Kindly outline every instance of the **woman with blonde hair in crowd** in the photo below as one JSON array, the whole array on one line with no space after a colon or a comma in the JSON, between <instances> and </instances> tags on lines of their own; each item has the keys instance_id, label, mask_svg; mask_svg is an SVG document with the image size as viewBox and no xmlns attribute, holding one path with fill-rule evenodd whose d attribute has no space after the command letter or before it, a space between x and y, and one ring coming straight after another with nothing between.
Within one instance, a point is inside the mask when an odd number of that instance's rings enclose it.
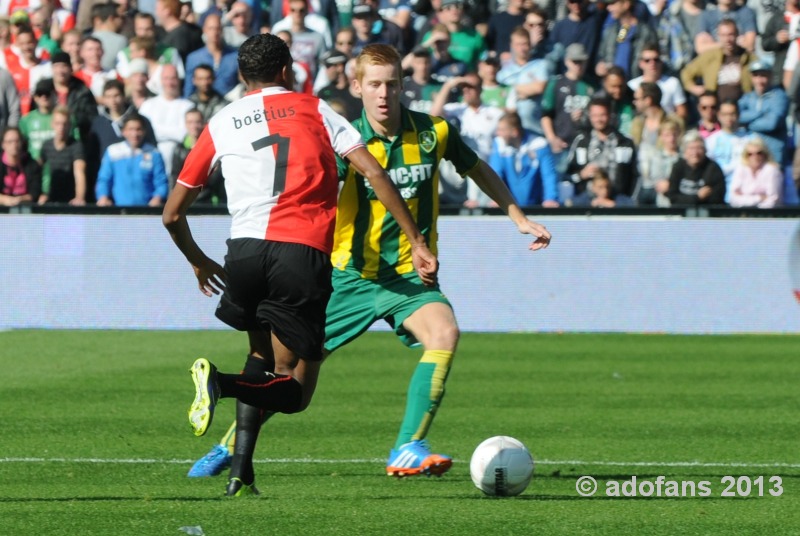
<instances>
[{"instance_id":1,"label":"woman with blonde hair in crowd","mask_svg":"<svg viewBox=\"0 0 800 536\"><path fill-rule=\"evenodd\" d=\"M747 207L772 208L782 203L782 187L784 178L779 167L774 161L763 140L759 137L754 137L745 144L740 163L734 169L730 187L731 191L729 203L732 207Z\"/></svg>"},{"instance_id":2,"label":"woman with blonde hair in crowd","mask_svg":"<svg viewBox=\"0 0 800 536\"><path fill-rule=\"evenodd\" d=\"M667 118L660 124L657 134L657 141L655 145L644 145L638 153L638 161L640 176L633 197L639 205L655 205L659 207L669 207L670 203L666 195L669 189L669 177L673 166L680 157L679 150L683 129L680 122L671 118Z\"/></svg>"}]
</instances>

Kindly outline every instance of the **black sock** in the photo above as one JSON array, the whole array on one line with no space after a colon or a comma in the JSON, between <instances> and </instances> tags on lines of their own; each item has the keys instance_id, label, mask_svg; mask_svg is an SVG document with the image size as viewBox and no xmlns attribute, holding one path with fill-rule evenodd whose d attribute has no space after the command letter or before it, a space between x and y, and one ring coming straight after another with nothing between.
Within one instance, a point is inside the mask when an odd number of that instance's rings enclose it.
<instances>
[{"instance_id":1,"label":"black sock","mask_svg":"<svg viewBox=\"0 0 800 536\"><path fill-rule=\"evenodd\" d=\"M262 372L274 372L275 363L273 359L253 356L252 354L248 354L246 362L243 370L243 374L247 374L252 373L259 374ZM275 412L264 410L258 410L262 412L261 424L265 423L268 420L275 414Z\"/></svg>"},{"instance_id":2,"label":"black sock","mask_svg":"<svg viewBox=\"0 0 800 536\"><path fill-rule=\"evenodd\" d=\"M266 372L258 374L226 374L218 373L217 378L222 398L233 397L249 405L272 412L293 413L300 411L303 393L301 384L291 376Z\"/></svg>"},{"instance_id":3,"label":"black sock","mask_svg":"<svg viewBox=\"0 0 800 536\"><path fill-rule=\"evenodd\" d=\"M236 415L236 433L234 451L230 472L230 478L239 478L245 485L251 485L254 481L253 457L263 417L265 411L237 400Z\"/></svg>"},{"instance_id":4,"label":"black sock","mask_svg":"<svg viewBox=\"0 0 800 536\"><path fill-rule=\"evenodd\" d=\"M274 372L275 368L275 364L273 358L265 358L253 356L252 354L248 354L247 357L242 374L260 374L264 372Z\"/></svg>"}]
</instances>

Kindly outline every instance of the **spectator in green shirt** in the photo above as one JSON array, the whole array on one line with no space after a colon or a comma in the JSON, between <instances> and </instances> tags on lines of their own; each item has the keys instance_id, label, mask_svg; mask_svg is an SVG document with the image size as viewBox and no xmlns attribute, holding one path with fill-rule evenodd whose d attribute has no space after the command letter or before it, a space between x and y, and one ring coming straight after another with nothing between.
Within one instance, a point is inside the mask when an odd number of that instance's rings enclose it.
<instances>
[{"instance_id":1,"label":"spectator in green shirt","mask_svg":"<svg viewBox=\"0 0 800 536\"><path fill-rule=\"evenodd\" d=\"M54 107L54 88L52 79L45 79L39 81L35 87L33 97L35 108L19 120L19 129L27 142L29 153L35 160L41 164L41 149L44 142L54 137L54 132L51 125L52 119L52 111Z\"/></svg>"}]
</instances>

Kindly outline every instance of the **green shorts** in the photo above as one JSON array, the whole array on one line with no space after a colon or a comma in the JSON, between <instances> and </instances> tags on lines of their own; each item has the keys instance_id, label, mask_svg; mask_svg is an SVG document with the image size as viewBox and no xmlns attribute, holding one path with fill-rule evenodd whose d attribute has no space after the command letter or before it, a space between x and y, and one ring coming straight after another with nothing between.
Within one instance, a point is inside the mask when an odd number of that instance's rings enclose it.
<instances>
[{"instance_id":1,"label":"green shorts","mask_svg":"<svg viewBox=\"0 0 800 536\"><path fill-rule=\"evenodd\" d=\"M377 280L365 279L352 272L334 269L332 277L333 291L326 311L325 348L328 352L332 352L354 340L366 331L377 320L384 319L395 331L405 345L414 346L418 343L411 333L404 329L402 325L405 319L427 303L443 303L452 307L449 301L441 292L438 286L428 287L423 285L416 272Z\"/></svg>"}]
</instances>

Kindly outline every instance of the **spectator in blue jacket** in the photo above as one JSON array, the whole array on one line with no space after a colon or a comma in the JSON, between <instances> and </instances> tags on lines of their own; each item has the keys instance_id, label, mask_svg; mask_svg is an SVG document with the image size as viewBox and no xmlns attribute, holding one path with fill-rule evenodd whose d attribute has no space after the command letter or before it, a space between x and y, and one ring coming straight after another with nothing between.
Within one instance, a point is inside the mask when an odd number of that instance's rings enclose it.
<instances>
[{"instance_id":1,"label":"spectator in blue jacket","mask_svg":"<svg viewBox=\"0 0 800 536\"><path fill-rule=\"evenodd\" d=\"M558 179L549 145L546 139L522 128L521 119L517 113L512 112L504 115L499 121L495 138L488 163L506 184L520 206L525 207L539 205L550 208L559 207L557 188Z\"/></svg>"},{"instance_id":2,"label":"spectator in blue jacket","mask_svg":"<svg viewBox=\"0 0 800 536\"><path fill-rule=\"evenodd\" d=\"M768 61L758 60L749 65L752 77L753 91L744 94L739 100L739 123L749 131L760 136L766 144L775 162L782 167L784 160L784 151L787 135L786 119L789 108L789 99L783 88L771 84L772 65Z\"/></svg>"},{"instance_id":3,"label":"spectator in blue jacket","mask_svg":"<svg viewBox=\"0 0 800 536\"><path fill-rule=\"evenodd\" d=\"M205 46L190 53L187 57L185 67L186 78L184 82L183 97L187 98L195 92L195 88L192 75L196 67L203 65L209 65L213 67L214 73L214 82L213 89L220 94L224 95L233 89L238 83L238 68L237 51L224 43L223 38L222 24L219 14L211 14L206 17L203 24L203 38Z\"/></svg>"},{"instance_id":4,"label":"spectator in blue jacket","mask_svg":"<svg viewBox=\"0 0 800 536\"><path fill-rule=\"evenodd\" d=\"M154 145L144 142L145 132L145 123L139 114L132 114L124 119L122 134L125 141L110 145L103 156L96 184L97 206L161 206L168 195L168 180L162 156Z\"/></svg>"}]
</instances>

